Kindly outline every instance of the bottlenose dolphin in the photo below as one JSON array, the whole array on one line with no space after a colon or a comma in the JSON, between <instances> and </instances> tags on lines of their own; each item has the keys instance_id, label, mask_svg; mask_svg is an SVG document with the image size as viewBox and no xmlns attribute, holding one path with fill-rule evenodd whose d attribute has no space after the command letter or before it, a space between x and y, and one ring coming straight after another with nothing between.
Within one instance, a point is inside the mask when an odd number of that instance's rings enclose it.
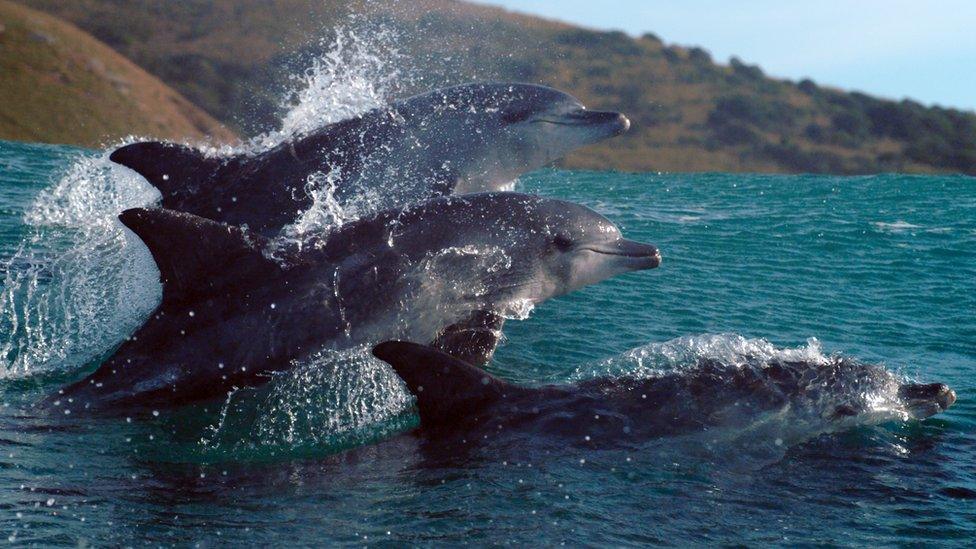
<instances>
[{"instance_id":1,"label":"bottlenose dolphin","mask_svg":"<svg viewBox=\"0 0 976 549\"><path fill-rule=\"evenodd\" d=\"M569 202L505 192L439 198L405 210L393 210L344 225L301 247L282 248L274 241L245 230L184 213L158 209L134 209L123 212L119 219L147 245L160 271L163 284L163 301L146 323L91 375L51 396L46 404L73 410L112 410L165 407L224 396L234 388L263 385L272 373L289 369L295 361L323 349L341 349L397 337L431 341L447 327L487 315L507 315L525 303L536 303L627 271L655 268L661 260L656 247L623 239L615 225L590 209Z\"/></svg>"},{"instance_id":2,"label":"bottlenose dolphin","mask_svg":"<svg viewBox=\"0 0 976 549\"><path fill-rule=\"evenodd\" d=\"M657 437L703 431L717 427L747 427L766 417L788 412L790 423L805 423L807 432L838 430L849 425L888 420L898 417L924 418L943 411L955 402L955 393L945 385L904 383L882 366L861 363L850 358L834 357L824 363L799 360L778 360L749 364L729 364L703 358L689 368L649 378L599 378L568 385L552 385L534 388L514 385L431 347L408 342L390 341L375 346L372 354L391 365L416 397L422 431L433 437L472 442L523 435L563 439L578 444L599 447L623 445Z\"/></svg>"},{"instance_id":3,"label":"bottlenose dolphin","mask_svg":"<svg viewBox=\"0 0 976 549\"><path fill-rule=\"evenodd\" d=\"M590 111L572 96L548 87L513 83L477 83L441 89L409 98L320 129L257 155L243 154L227 158L208 157L200 151L173 143L141 142L122 147L111 153L110 160L137 171L162 192L162 207L237 225L245 225L265 235L273 234L313 203L312 174L330 174L334 196L341 207L356 199L356 214L362 215L413 203L437 196L501 190L522 173L549 164L577 148L627 131L630 122L621 113Z\"/></svg>"}]
</instances>

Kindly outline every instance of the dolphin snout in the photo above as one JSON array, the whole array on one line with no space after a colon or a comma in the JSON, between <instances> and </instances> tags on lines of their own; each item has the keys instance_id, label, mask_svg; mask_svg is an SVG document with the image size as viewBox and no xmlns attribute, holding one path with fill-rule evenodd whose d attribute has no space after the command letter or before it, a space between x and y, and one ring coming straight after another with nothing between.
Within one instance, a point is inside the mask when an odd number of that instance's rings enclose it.
<instances>
[{"instance_id":1,"label":"dolphin snout","mask_svg":"<svg viewBox=\"0 0 976 549\"><path fill-rule=\"evenodd\" d=\"M585 248L596 253L624 258L633 263L634 270L645 269L651 269L659 266L662 258L660 252L656 246L652 245L625 239L619 239L613 242L587 246Z\"/></svg>"},{"instance_id":2,"label":"dolphin snout","mask_svg":"<svg viewBox=\"0 0 976 549\"><path fill-rule=\"evenodd\" d=\"M630 120L622 113L617 113L617 116L615 120L615 123L619 129L616 133L621 134L629 131L631 124Z\"/></svg>"},{"instance_id":3,"label":"dolphin snout","mask_svg":"<svg viewBox=\"0 0 976 549\"><path fill-rule=\"evenodd\" d=\"M611 111L591 111L585 110L580 112L580 116L587 124L604 127L613 135L619 135L624 133L630 129L630 121L623 113Z\"/></svg>"},{"instance_id":4,"label":"dolphin snout","mask_svg":"<svg viewBox=\"0 0 976 549\"><path fill-rule=\"evenodd\" d=\"M539 117L537 121L563 125L598 128L604 131L610 136L616 136L628 131L631 124L629 120L623 113L612 111L595 111L582 108L556 117Z\"/></svg>"}]
</instances>

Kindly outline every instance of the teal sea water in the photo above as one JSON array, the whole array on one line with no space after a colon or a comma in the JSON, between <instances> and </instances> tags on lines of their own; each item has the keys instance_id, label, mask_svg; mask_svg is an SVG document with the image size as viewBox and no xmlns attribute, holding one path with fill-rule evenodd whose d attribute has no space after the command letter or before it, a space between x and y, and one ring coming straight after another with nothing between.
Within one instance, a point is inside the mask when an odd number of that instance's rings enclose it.
<instances>
[{"instance_id":1,"label":"teal sea water","mask_svg":"<svg viewBox=\"0 0 976 549\"><path fill-rule=\"evenodd\" d=\"M908 378L951 385L959 402L944 414L921 421L896 419L829 432L792 429L789 413L758 419L752 430L666 438L625 450L580 445L538 454L489 447L448 461L431 461L410 431L418 422L402 389L371 382L389 375L374 365L357 370L335 358L312 364L264 392L238 395L235 400L131 421L44 416L30 405L93 367L151 310L159 291L150 257L111 221L121 208L152 202L154 192L108 165L100 153L63 147L0 142L0 534L15 542L42 545L193 545L377 543L399 544L710 544L715 543L864 545L965 544L976 535L976 180L962 177L884 175L868 177L634 174L544 171L523 178L517 189L585 203L618 223L627 237L658 244L665 262L655 271L628 274L539 305L526 320L509 323L492 372L527 385L574 380L598 372L677 367L690 356L819 356L837 353L879 363Z\"/></svg>"}]
</instances>

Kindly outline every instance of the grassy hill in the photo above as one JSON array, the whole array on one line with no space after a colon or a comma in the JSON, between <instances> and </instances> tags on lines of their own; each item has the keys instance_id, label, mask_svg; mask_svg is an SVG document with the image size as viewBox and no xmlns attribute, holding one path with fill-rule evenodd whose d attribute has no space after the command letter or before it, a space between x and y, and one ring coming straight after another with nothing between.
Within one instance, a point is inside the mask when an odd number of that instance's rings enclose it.
<instances>
[{"instance_id":1,"label":"grassy hill","mask_svg":"<svg viewBox=\"0 0 976 549\"><path fill-rule=\"evenodd\" d=\"M94 145L129 134L149 135L175 139L211 136L224 140L233 138L233 133L220 125L216 120L151 75L81 30L52 16L8 2L0 0L0 139L7 139Z\"/></svg>"},{"instance_id":2,"label":"grassy hill","mask_svg":"<svg viewBox=\"0 0 976 549\"><path fill-rule=\"evenodd\" d=\"M24 3L72 21L146 68L222 121L245 134L268 129L279 117L280 97L293 82L287 77L325 48L321 41L350 11L363 12L399 34L398 48L409 58L412 71L425 77L401 93L474 79L511 79L548 84L570 91L594 107L622 109L634 120L634 129L627 136L573 154L565 166L623 170L866 173L884 171L976 173L976 114L927 106L910 101L895 102L818 86L807 79L799 83L769 78L759 68L734 59L729 65L714 62L704 49L671 45L650 34L636 39L619 32L598 32L560 23L451 0L401 0L395 3L351 0L91 0L19 0Z\"/></svg>"}]
</instances>

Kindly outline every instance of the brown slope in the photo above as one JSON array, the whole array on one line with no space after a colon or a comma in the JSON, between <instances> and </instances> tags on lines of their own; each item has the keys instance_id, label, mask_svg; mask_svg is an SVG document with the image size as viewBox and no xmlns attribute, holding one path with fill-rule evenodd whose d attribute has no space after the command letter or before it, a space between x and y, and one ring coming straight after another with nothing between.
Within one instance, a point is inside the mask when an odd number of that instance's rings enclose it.
<instances>
[{"instance_id":1,"label":"brown slope","mask_svg":"<svg viewBox=\"0 0 976 549\"><path fill-rule=\"evenodd\" d=\"M73 25L46 14L4 0L0 2L0 139L76 144L94 146L131 134L171 139L215 139L223 142L233 139L235 135L172 89L113 50Z\"/></svg>"}]
</instances>

